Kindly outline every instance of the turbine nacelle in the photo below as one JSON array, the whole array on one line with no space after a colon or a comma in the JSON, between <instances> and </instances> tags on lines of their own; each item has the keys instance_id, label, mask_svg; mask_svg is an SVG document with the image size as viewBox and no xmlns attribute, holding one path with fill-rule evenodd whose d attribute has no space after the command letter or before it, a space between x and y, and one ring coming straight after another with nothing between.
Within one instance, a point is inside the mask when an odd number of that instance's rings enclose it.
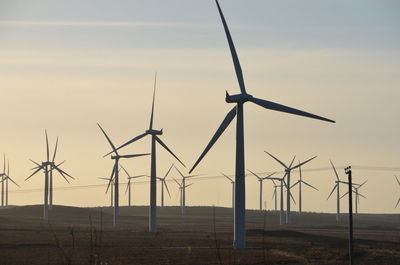
<instances>
[{"instance_id":1,"label":"turbine nacelle","mask_svg":"<svg viewBox=\"0 0 400 265\"><path fill-rule=\"evenodd\" d=\"M238 94L234 95L229 95L229 94L226 90L226 96L225 101L228 103L242 103L242 104L246 102L251 100L253 97L252 95L245 93Z\"/></svg>"},{"instance_id":2,"label":"turbine nacelle","mask_svg":"<svg viewBox=\"0 0 400 265\"><path fill-rule=\"evenodd\" d=\"M155 135L161 135L163 134L163 130L148 129L147 131L146 129L146 134Z\"/></svg>"}]
</instances>

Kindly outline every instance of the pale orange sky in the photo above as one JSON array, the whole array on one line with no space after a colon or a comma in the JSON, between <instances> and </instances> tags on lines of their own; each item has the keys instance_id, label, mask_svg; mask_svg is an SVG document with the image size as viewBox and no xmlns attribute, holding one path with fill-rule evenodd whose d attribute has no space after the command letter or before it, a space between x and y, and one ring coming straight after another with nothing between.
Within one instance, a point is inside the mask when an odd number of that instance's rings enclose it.
<instances>
[{"instance_id":1,"label":"pale orange sky","mask_svg":"<svg viewBox=\"0 0 400 265\"><path fill-rule=\"evenodd\" d=\"M138 1L115 3L106 1L92 9L86 4L60 1L63 7L47 2L1 1L0 52L1 111L0 149L10 160L12 177L26 190L43 188L43 176L39 174L28 181L23 181L30 173L31 164L28 159L45 160L44 128L47 128L53 147L56 135L60 136L58 160L68 160L62 167L76 178L72 186L102 184L96 177L109 177L113 162L101 156L110 149L95 123L100 122L117 146L142 132L148 127L154 71L158 71L158 88L156 97L155 128L164 128L163 140L190 168L206 145L231 106L224 102L225 90L235 93L239 91L224 33L213 1L174 1L167 8L162 1ZM398 4L390 1L368 1L353 12L355 3L305 1L304 7L290 8L295 2L274 3L267 1L252 1L250 5L239 1L221 1L241 62L248 91L255 96L308 111L336 120L336 125L270 111L248 104L245 108L245 130L246 168L259 172L281 170L278 164L264 154L265 149L287 162L296 154L301 161L317 154L319 157L304 168L328 167L330 158L337 165L362 165L399 167L400 150L398 142L400 105L399 48L399 20L394 10L399 10ZM394 178L399 172L360 171L353 173L357 182L369 179L362 192L368 199L361 199L360 212L399 212L394 207L400 192ZM234 122L194 172L214 176L222 172L234 174ZM188 190L187 204L230 206L231 185L223 179L199 180ZM320 192L304 189L303 210L335 212L335 200L325 201L333 185L333 171L304 173L304 179L319 188ZM110 197L104 195L105 187L55 191L55 203L80 206L107 205ZM43 202L42 192L10 193L10 204L38 204ZM258 183L252 176L247 179L247 208L258 208ZM149 157L122 162L134 174L149 173ZM134 204L148 205L148 184L140 184L134 187ZM158 147L158 173L163 176L173 158ZM147 139L128 148L123 152L149 152L151 142ZM177 187L171 182L172 199L166 199L166 205L178 205ZM267 203L271 206L272 185L266 182L264 190ZM67 183L57 176L55 187L68 187ZM126 204L126 198L121 195L121 204ZM277 12L288 16L284 20Z\"/></svg>"}]
</instances>

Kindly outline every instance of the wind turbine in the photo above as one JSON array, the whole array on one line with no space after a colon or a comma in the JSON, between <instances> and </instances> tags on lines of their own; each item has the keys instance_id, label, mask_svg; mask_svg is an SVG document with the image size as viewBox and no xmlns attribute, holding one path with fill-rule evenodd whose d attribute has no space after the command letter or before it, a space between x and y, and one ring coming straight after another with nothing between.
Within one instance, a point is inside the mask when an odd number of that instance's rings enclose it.
<instances>
[{"instance_id":1,"label":"wind turbine","mask_svg":"<svg viewBox=\"0 0 400 265\"><path fill-rule=\"evenodd\" d=\"M245 248L245 183L244 140L244 127L243 112L244 104L249 101L262 107L268 109L307 117L332 122L334 121L306 112L269 101L257 98L247 93L245 87L244 80L239 60L229 30L218 1L216 0L217 7L222 21L227 39L230 49L241 93L236 95L229 95L227 91L225 102L237 104L228 113L220 126L205 149L191 169L189 173L193 171L214 144L236 116L237 116L236 137L236 154L235 185L234 230L234 248Z\"/></svg>"},{"instance_id":2,"label":"wind turbine","mask_svg":"<svg viewBox=\"0 0 400 265\"><path fill-rule=\"evenodd\" d=\"M106 192L110 186L110 185L113 179L114 183L114 211L113 226L115 227L119 226L119 160L122 158L131 158L145 156L150 154L138 154L124 155L120 155L111 140L103 129L100 125L101 124L97 124L100 129L106 138L108 142L113 150L114 154L111 158L114 162L114 166L111 175Z\"/></svg>"},{"instance_id":3,"label":"wind turbine","mask_svg":"<svg viewBox=\"0 0 400 265\"><path fill-rule=\"evenodd\" d=\"M170 172L172 168L175 165L173 164L172 164L165 175L161 178L162 177L157 177L157 179L159 179L161 183L161 207L164 207L164 185L166 189L170 198L171 198L171 196L166 182L166 178Z\"/></svg>"},{"instance_id":4,"label":"wind turbine","mask_svg":"<svg viewBox=\"0 0 400 265\"><path fill-rule=\"evenodd\" d=\"M319 191L319 190L310 184L302 180L302 174L301 167L299 167L299 172L300 176L299 180L290 187L290 189L297 185L299 185L299 215L301 215L302 209L302 184L304 184L314 189L315 190ZM300 160L299 163L300 165Z\"/></svg>"},{"instance_id":5,"label":"wind turbine","mask_svg":"<svg viewBox=\"0 0 400 265\"><path fill-rule=\"evenodd\" d=\"M10 176L10 165L8 160L7 162L8 166L7 167L7 173L5 178L6 184L6 190L5 197L6 195L5 205L8 206L8 180L9 180L13 183L20 188L21 188Z\"/></svg>"},{"instance_id":6,"label":"wind turbine","mask_svg":"<svg viewBox=\"0 0 400 265\"><path fill-rule=\"evenodd\" d=\"M192 178L193 177L200 176L199 174L195 175L183 175L181 171L174 165L174 167L178 172L181 175L182 179L182 213L184 213L186 198L186 190L185 188L187 187L186 183L186 179Z\"/></svg>"},{"instance_id":7,"label":"wind turbine","mask_svg":"<svg viewBox=\"0 0 400 265\"><path fill-rule=\"evenodd\" d=\"M157 211L156 207L157 203L156 196L157 196L156 191L156 182L157 178L156 167L156 142L157 142L185 167L185 165L179 159L167 146L158 136L163 134L163 130L157 130L153 129L154 104L155 96L156 82L157 74L155 77L153 94L152 109L151 113L149 129L147 129L144 133L137 136L120 146L115 150L118 150L148 135L152 136L151 137L151 168L150 179L151 177L150 186L150 191L149 224L149 232L157 232ZM110 152L104 156L107 156L113 152Z\"/></svg>"},{"instance_id":8,"label":"wind turbine","mask_svg":"<svg viewBox=\"0 0 400 265\"><path fill-rule=\"evenodd\" d=\"M114 181L113 179L107 178L99 177L99 179L105 180L109 182L111 179L112 184L111 182L110 194L111 198L110 199L110 207L113 207L113 193ZM106 191L107 194L108 190L108 188Z\"/></svg>"},{"instance_id":9,"label":"wind turbine","mask_svg":"<svg viewBox=\"0 0 400 265\"><path fill-rule=\"evenodd\" d=\"M235 184L234 180L225 174L224 173L220 173L224 176L231 182L232 186L232 209L234 208L234 204L235 200L234 201L235 196L234 198L235 192Z\"/></svg>"},{"instance_id":10,"label":"wind turbine","mask_svg":"<svg viewBox=\"0 0 400 265\"><path fill-rule=\"evenodd\" d=\"M280 182L280 225L284 224L283 223L283 210L284 204L283 187L287 185L284 179L285 177L285 176L281 178L274 177L266 178L273 181L276 180ZM276 205L276 200L275 202L275 207Z\"/></svg>"},{"instance_id":11,"label":"wind turbine","mask_svg":"<svg viewBox=\"0 0 400 265\"><path fill-rule=\"evenodd\" d=\"M267 179L276 173L276 172L273 173L265 177L261 177L259 176L255 173L250 170L247 170L251 173L258 179L260 187L259 188L260 192L259 197L259 210L262 211L262 193L263 185L263 181Z\"/></svg>"},{"instance_id":12,"label":"wind turbine","mask_svg":"<svg viewBox=\"0 0 400 265\"><path fill-rule=\"evenodd\" d=\"M368 180L367 180L360 184L352 183L352 187L354 191L355 195L355 214L358 214L358 206L360 199L359 197L367 198L365 196L360 193L359 193L358 189L362 187ZM347 192L341 196L341 198L345 197L350 192Z\"/></svg>"},{"instance_id":13,"label":"wind turbine","mask_svg":"<svg viewBox=\"0 0 400 265\"><path fill-rule=\"evenodd\" d=\"M55 164L54 160L56 155L58 143L58 137L57 139L55 148L52 160L50 162L50 155L48 139L47 131L45 129L46 146L46 150L47 152L46 161L39 163L36 162L32 160L29 160L32 162L37 166L31 169L35 170L32 174L25 179L25 181L32 177L33 176L38 172L43 169L45 177L44 190L44 219L48 221L49 199L49 173L52 174L51 172L54 170L58 171L61 176L69 183L67 177L74 179L73 177L58 167L65 162L65 160L59 164ZM52 193L52 186L50 186L51 191Z\"/></svg>"},{"instance_id":14,"label":"wind turbine","mask_svg":"<svg viewBox=\"0 0 400 265\"><path fill-rule=\"evenodd\" d=\"M266 151L263 151L266 153L274 159L283 166L285 171L285 176L283 177L287 177L287 183L286 181L287 187L287 199L286 218L286 224L290 224L290 215L291 207L290 197L292 196L290 190L290 183L291 171L303 165L316 158L316 156L313 157L303 162L302 162L295 166L292 166L292 165L294 161L295 157L293 159L289 166L288 166L271 154Z\"/></svg>"},{"instance_id":15,"label":"wind turbine","mask_svg":"<svg viewBox=\"0 0 400 265\"><path fill-rule=\"evenodd\" d=\"M131 176L123 166L121 164L121 168L123 169L127 176L128 180L125 192L125 195L128 191L128 206L131 207L131 180L134 179L146 176L144 175Z\"/></svg>"},{"instance_id":16,"label":"wind turbine","mask_svg":"<svg viewBox=\"0 0 400 265\"><path fill-rule=\"evenodd\" d=\"M6 170L6 162L5 155L4 153L3 166L3 172L1 173L0 174L2 186L1 193L1 206L4 207L5 205L5 198L4 194L5 186Z\"/></svg>"},{"instance_id":17,"label":"wind turbine","mask_svg":"<svg viewBox=\"0 0 400 265\"><path fill-rule=\"evenodd\" d=\"M271 181L272 181L274 186L273 185L274 189L272 198L274 201L274 210L277 211L277 188L279 188L279 185L276 185L275 181L272 178Z\"/></svg>"},{"instance_id":18,"label":"wind turbine","mask_svg":"<svg viewBox=\"0 0 400 265\"><path fill-rule=\"evenodd\" d=\"M193 185L193 183L186 185L184 183L183 178L180 184L175 178L174 180L177 184L179 187L180 204L181 208L181 213L183 216L184 212L184 204L185 206L184 200L183 193L185 189L186 188L192 185Z\"/></svg>"},{"instance_id":19,"label":"wind turbine","mask_svg":"<svg viewBox=\"0 0 400 265\"><path fill-rule=\"evenodd\" d=\"M399 206L400 200L400 196L396 204L395 208L397 208L398 204ZM395 176L396 180L400 187L400 182L398 178L396 177L398 176Z\"/></svg>"}]
</instances>

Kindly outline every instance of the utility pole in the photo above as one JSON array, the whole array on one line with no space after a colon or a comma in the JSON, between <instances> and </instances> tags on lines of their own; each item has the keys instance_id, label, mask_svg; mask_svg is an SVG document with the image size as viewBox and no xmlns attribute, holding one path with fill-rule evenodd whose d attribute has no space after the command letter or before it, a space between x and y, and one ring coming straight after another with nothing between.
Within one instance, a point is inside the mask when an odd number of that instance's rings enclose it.
<instances>
[{"instance_id":1,"label":"utility pole","mask_svg":"<svg viewBox=\"0 0 400 265\"><path fill-rule=\"evenodd\" d=\"M349 264L351 265L355 264L353 262L353 222L352 203L352 175L351 166L349 166L345 168L345 172L348 176L348 181L349 193L348 191L349 197Z\"/></svg>"}]
</instances>

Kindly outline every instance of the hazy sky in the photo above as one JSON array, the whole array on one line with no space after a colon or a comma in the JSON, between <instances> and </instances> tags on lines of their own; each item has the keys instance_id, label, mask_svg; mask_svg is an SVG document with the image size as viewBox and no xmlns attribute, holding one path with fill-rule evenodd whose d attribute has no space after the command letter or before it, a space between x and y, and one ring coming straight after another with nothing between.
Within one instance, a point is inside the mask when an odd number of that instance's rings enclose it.
<instances>
[{"instance_id":1,"label":"hazy sky","mask_svg":"<svg viewBox=\"0 0 400 265\"><path fill-rule=\"evenodd\" d=\"M67 160L62 168L77 178L71 186L103 184L97 177L108 177L112 167L111 159L102 157L110 148L95 123L100 122L117 146L148 129L154 73L158 71L158 89L156 97L155 128L164 129L163 141L191 168L232 105L225 103L225 89L234 94L239 91L227 43L214 1L210 0L96 1L0 1L0 54L1 112L0 149L10 160L12 177L22 186L22 190L42 189L44 181L41 173L24 183L32 165L28 159L45 160L44 128L47 128L53 147L56 136L60 137L58 161ZM254 1L221 0L221 5L232 33L243 69L248 92L258 97L305 110L338 121L333 124L270 111L248 103L245 108L245 134L246 168L260 173L281 170L279 165L263 153L265 149L288 163L294 155L303 160L315 155L319 157L303 168L329 167L329 159L339 166L354 165L400 167L399 121L400 75L400 3L396 1L338 1ZM394 209L400 190L394 179L395 171L355 171L354 182L368 179L359 208L361 212L400 212ZM233 123L194 172L211 176L234 173L235 123ZM231 202L231 185L221 178L197 181L188 189L187 204L229 206ZM303 210L335 212L335 201L326 198L334 183L333 171L304 172L304 179L319 188L320 192L304 189ZM86 189L56 190L54 198L56 204L88 206L109 204L109 196L104 195L105 187L99 186ZM38 204L43 202L42 191L10 193L10 204ZM121 162L134 174L149 174L149 157ZM249 175L247 182L247 208L258 208L258 182ZM148 205L148 183L138 183L134 188L134 204ZM158 175L164 175L173 158L158 146ZM146 139L124 149L125 153L150 152L150 140ZM167 205L178 205L178 190L175 182L168 182L173 197L165 199ZM266 182L264 189L268 207L272 206L272 185ZM69 186L60 176L55 177L55 187ZM126 204L126 197L121 195L121 205ZM171 177L179 177L174 170Z\"/></svg>"}]
</instances>

